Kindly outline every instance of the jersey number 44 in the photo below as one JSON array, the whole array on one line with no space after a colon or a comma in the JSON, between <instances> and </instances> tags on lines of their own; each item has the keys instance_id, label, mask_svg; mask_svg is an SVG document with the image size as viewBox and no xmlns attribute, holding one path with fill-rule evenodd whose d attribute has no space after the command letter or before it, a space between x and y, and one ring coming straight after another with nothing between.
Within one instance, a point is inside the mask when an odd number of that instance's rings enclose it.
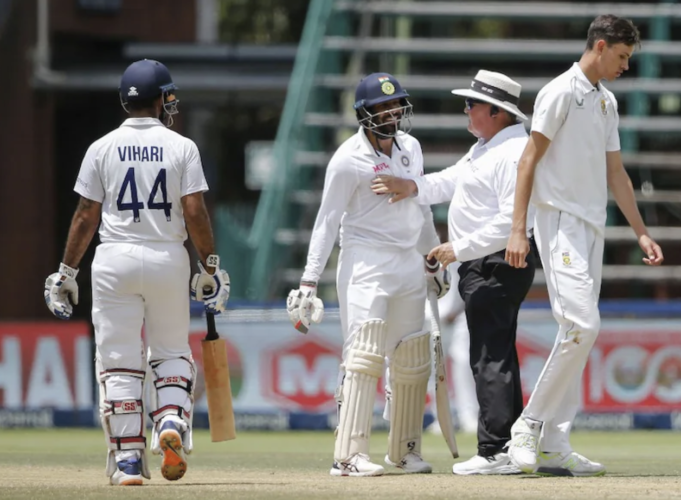
<instances>
[{"instance_id":1,"label":"jersey number 44","mask_svg":"<svg viewBox=\"0 0 681 500\"><path fill-rule=\"evenodd\" d=\"M133 218L134 222L140 222L140 213L145 207L144 203L139 200L137 185L135 178L135 171L134 167L130 167L126 174L117 198L117 207L120 212L131 210L133 213ZM167 221L171 221L171 215L172 203L168 202L166 182L166 168L161 168L155 180L145 208L151 210L163 210ZM130 202L123 201L125 195L128 190L130 191ZM159 194L159 190L161 201L155 201Z\"/></svg>"}]
</instances>

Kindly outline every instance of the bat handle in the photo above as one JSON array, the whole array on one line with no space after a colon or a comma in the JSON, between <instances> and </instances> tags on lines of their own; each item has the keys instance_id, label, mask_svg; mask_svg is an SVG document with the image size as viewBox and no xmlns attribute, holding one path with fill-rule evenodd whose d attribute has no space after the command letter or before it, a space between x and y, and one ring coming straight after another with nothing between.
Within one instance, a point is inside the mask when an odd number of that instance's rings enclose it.
<instances>
[{"instance_id":1,"label":"bat handle","mask_svg":"<svg viewBox=\"0 0 681 500\"><path fill-rule=\"evenodd\" d=\"M213 313L206 312L207 332L207 336L206 334L205 340L218 340L219 336L216 329L215 318Z\"/></svg>"},{"instance_id":2,"label":"bat handle","mask_svg":"<svg viewBox=\"0 0 681 500\"><path fill-rule=\"evenodd\" d=\"M430 311L431 333L439 335L441 332L440 323L438 301L436 292L429 292L428 294L427 301Z\"/></svg>"}]
</instances>

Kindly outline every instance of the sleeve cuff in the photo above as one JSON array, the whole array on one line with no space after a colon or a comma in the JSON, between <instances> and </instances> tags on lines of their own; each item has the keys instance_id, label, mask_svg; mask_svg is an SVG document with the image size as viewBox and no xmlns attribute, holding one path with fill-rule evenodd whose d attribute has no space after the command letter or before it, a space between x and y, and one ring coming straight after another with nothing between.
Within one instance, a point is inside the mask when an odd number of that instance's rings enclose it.
<instances>
[{"instance_id":1,"label":"sleeve cuff","mask_svg":"<svg viewBox=\"0 0 681 500\"><path fill-rule=\"evenodd\" d=\"M424 205L429 204L427 198L425 191L426 183L425 179L422 177L419 177L412 179L417 186L417 192L411 196L419 203Z\"/></svg>"},{"instance_id":2,"label":"sleeve cuff","mask_svg":"<svg viewBox=\"0 0 681 500\"><path fill-rule=\"evenodd\" d=\"M466 253L468 245L467 239L463 238L464 239L459 239L451 242L452 248L458 262L464 262L475 259Z\"/></svg>"}]
</instances>

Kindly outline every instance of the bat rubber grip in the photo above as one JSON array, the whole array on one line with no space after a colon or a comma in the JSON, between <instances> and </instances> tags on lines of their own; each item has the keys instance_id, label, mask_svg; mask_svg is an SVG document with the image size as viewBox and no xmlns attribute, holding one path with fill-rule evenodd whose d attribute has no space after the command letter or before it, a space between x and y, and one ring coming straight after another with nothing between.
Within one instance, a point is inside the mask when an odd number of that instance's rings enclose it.
<instances>
[{"instance_id":1,"label":"bat rubber grip","mask_svg":"<svg viewBox=\"0 0 681 500\"><path fill-rule=\"evenodd\" d=\"M214 314L206 312L207 334L204 340L218 340L219 336L216 329L215 319Z\"/></svg>"}]
</instances>

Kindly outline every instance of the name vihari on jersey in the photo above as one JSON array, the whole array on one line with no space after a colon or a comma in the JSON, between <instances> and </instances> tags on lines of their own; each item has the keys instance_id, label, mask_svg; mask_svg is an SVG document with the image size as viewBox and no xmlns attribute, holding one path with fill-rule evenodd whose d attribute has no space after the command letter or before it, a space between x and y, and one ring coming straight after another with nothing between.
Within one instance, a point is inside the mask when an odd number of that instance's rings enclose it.
<instances>
[{"instance_id":1,"label":"name vihari on jersey","mask_svg":"<svg viewBox=\"0 0 681 500\"><path fill-rule=\"evenodd\" d=\"M132 162L142 162L146 161L153 162L163 162L163 147L151 146L120 146L117 148L120 161L123 162L127 161Z\"/></svg>"}]
</instances>

